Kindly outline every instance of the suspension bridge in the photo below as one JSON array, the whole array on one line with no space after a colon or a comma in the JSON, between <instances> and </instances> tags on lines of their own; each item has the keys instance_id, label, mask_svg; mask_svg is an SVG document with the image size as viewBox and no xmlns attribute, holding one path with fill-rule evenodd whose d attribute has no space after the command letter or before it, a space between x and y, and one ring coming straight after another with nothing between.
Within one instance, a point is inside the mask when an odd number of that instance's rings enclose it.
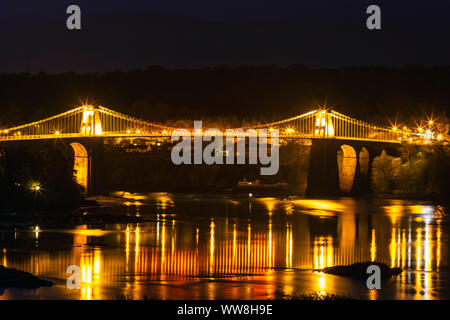
<instances>
[{"instance_id":1,"label":"suspension bridge","mask_svg":"<svg viewBox=\"0 0 450 320\"><path fill-rule=\"evenodd\" d=\"M415 132L406 128L388 128L368 123L339 113L333 110L316 110L287 119L275 122L258 124L254 126L231 129L221 128L205 130L193 128L176 128L143 120L104 107L82 106L60 114L30 123L0 130L0 143L8 143L24 141L64 139L74 152L74 174L77 182L85 188L88 194L104 193L105 176L104 169L105 160L103 142L107 138L169 138L173 135L193 136L213 136L222 135L234 139L266 136L272 138L276 136L281 139L293 139L309 141L310 148L307 193L312 194L328 195L339 193L349 193L355 190L368 189L370 182L368 176L370 166L375 155L379 155L382 151L391 148L395 154L398 145L402 143L427 144L442 139L442 135L435 134L430 127Z\"/></svg>"},{"instance_id":2,"label":"suspension bridge","mask_svg":"<svg viewBox=\"0 0 450 320\"><path fill-rule=\"evenodd\" d=\"M170 137L175 130L181 129L192 135L227 134L227 129L218 127L218 131L208 131L198 132L191 128L176 128L147 121L123 114L101 106L97 108L90 106L82 106L45 119L22 125L9 128L5 128L0 131L0 141L13 141L60 138L103 137ZM406 142L416 142L434 139L433 135L414 133L408 130L402 130L374 125L339 113L333 110L315 110L304 114L276 122L259 124L252 127L234 128L235 135L240 136L258 135L263 131L271 135L275 134L281 138L309 138L313 139L334 138L339 139L397 143Z\"/></svg>"}]
</instances>

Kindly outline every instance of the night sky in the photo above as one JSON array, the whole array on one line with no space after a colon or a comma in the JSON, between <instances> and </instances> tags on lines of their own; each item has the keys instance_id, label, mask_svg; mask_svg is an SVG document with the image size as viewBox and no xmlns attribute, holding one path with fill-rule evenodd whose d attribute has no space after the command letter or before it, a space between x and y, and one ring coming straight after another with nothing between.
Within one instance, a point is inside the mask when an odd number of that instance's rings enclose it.
<instances>
[{"instance_id":1,"label":"night sky","mask_svg":"<svg viewBox=\"0 0 450 320\"><path fill-rule=\"evenodd\" d=\"M144 69L151 65L160 65L172 68L191 68L222 65L274 64L278 65L303 64L313 67L333 67L370 65L393 66L416 65L450 65L450 5L448 1L403 0L377 1L353 0L269 0L150 0L119 1L105 0L60 0L54 1L16 0L3 2L0 8L0 72L27 72L36 73L42 70L49 73L69 71L82 72L101 72L111 70L123 70ZM71 4L80 5L82 12L82 31L70 31L66 29L66 7ZM366 29L366 7L371 4L378 4L382 10L382 30L370 31Z\"/></svg>"}]
</instances>

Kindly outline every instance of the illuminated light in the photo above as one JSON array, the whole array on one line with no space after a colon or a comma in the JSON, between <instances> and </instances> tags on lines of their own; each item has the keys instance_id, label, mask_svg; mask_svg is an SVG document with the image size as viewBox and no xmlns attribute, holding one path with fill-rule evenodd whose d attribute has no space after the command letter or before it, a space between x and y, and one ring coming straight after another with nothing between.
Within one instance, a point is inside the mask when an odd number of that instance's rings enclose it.
<instances>
[{"instance_id":1,"label":"illuminated light","mask_svg":"<svg viewBox=\"0 0 450 320\"><path fill-rule=\"evenodd\" d=\"M37 182L35 183L33 183L31 187L31 190L34 191L39 192L41 189L41 187L39 183Z\"/></svg>"},{"instance_id":2,"label":"illuminated light","mask_svg":"<svg viewBox=\"0 0 450 320\"><path fill-rule=\"evenodd\" d=\"M98 110L93 110L95 109L91 106L85 106L84 109L82 116L82 120L81 133L85 135L90 135L92 134L99 135L103 134L100 118Z\"/></svg>"},{"instance_id":3,"label":"illuminated light","mask_svg":"<svg viewBox=\"0 0 450 320\"><path fill-rule=\"evenodd\" d=\"M326 119L324 118L322 118L322 126L324 127L326 123Z\"/></svg>"},{"instance_id":4,"label":"illuminated light","mask_svg":"<svg viewBox=\"0 0 450 320\"><path fill-rule=\"evenodd\" d=\"M4 132L6 135L9 131L8 130L4 130Z\"/></svg>"},{"instance_id":5,"label":"illuminated light","mask_svg":"<svg viewBox=\"0 0 450 320\"><path fill-rule=\"evenodd\" d=\"M432 121L431 119L428 123L429 125L433 125L434 123L433 119Z\"/></svg>"},{"instance_id":6,"label":"illuminated light","mask_svg":"<svg viewBox=\"0 0 450 320\"><path fill-rule=\"evenodd\" d=\"M421 127L419 127L418 130L421 134L423 132L423 128Z\"/></svg>"},{"instance_id":7,"label":"illuminated light","mask_svg":"<svg viewBox=\"0 0 450 320\"><path fill-rule=\"evenodd\" d=\"M327 132L328 136L334 136L335 134L334 128L333 124L331 120L329 120L327 128Z\"/></svg>"},{"instance_id":8,"label":"illuminated light","mask_svg":"<svg viewBox=\"0 0 450 320\"><path fill-rule=\"evenodd\" d=\"M286 133L290 134L294 133L295 130L291 128L287 128L286 131Z\"/></svg>"},{"instance_id":9,"label":"illuminated light","mask_svg":"<svg viewBox=\"0 0 450 320\"><path fill-rule=\"evenodd\" d=\"M165 130L162 132L165 136L167 133L167 131Z\"/></svg>"},{"instance_id":10,"label":"illuminated light","mask_svg":"<svg viewBox=\"0 0 450 320\"><path fill-rule=\"evenodd\" d=\"M396 131L398 129L395 125L392 129L394 131Z\"/></svg>"},{"instance_id":11,"label":"illuminated light","mask_svg":"<svg viewBox=\"0 0 450 320\"><path fill-rule=\"evenodd\" d=\"M252 193L249 193L248 197L249 196L250 199L252 197Z\"/></svg>"},{"instance_id":12,"label":"illuminated light","mask_svg":"<svg viewBox=\"0 0 450 320\"><path fill-rule=\"evenodd\" d=\"M212 275L214 268L214 258L215 240L215 225L213 221L211 221L210 228L210 272Z\"/></svg>"},{"instance_id":13,"label":"illuminated light","mask_svg":"<svg viewBox=\"0 0 450 320\"><path fill-rule=\"evenodd\" d=\"M130 134L132 132L129 130L127 130L127 134Z\"/></svg>"},{"instance_id":14,"label":"illuminated light","mask_svg":"<svg viewBox=\"0 0 450 320\"><path fill-rule=\"evenodd\" d=\"M142 132L140 130L136 130L136 133L139 134Z\"/></svg>"},{"instance_id":15,"label":"illuminated light","mask_svg":"<svg viewBox=\"0 0 450 320\"><path fill-rule=\"evenodd\" d=\"M317 135L319 133L319 129L315 129L315 134Z\"/></svg>"},{"instance_id":16,"label":"illuminated light","mask_svg":"<svg viewBox=\"0 0 450 320\"><path fill-rule=\"evenodd\" d=\"M39 238L39 235L40 229L38 225L36 225L34 229L36 240L40 239Z\"/></svg>"},{"instance_id":17,"label":"illuminated light","mask_svg":"<svg viewBox=\"0 0 450 320\"><path fill-rule=\"evenodd\" d=\"M399 137L398 140L402 140L402 137Z\"/></svg>"},{"instance_id":18,"label":"illuminated light","mask_svg":"<svg viewBox=\"0 0 450 320\"><path fill-rule=\"evenodd\" d=\"M272 132L274 129L273 128L269 128L269 132Z\"/></svg>"},{"instance_id":19,"label":"illuminated light","mask_svg":"<svg viewBox=\"0 0 450 320\"><path fill-rule=\"evenodd\" d=\"M402 128L406 131L408 128L405 126Z\"/></svg>"},{"instance_id":20,"label":"illuminated light","mask_svg":"<svg viewBox=\"0 0 450 320\"><path fill-rule=\"evenodd\" d=\"M83 145L79 143L74 142L70 144L74 152L74 175L76 182L84 188L84 190L87 190L88 184L88 155L87 151Z\"/></svg>"},{"instance_id":21,"label":"illuminated light","mask_svg":"<svg viewBox=\"0 0 450 320\"><path fill-rule=\"evenodd\" d=\"M55 135L60 135L60 133L61 132L57 131L56 130Z\"/></svg>"},{"instance_id":22,"label":"illuminated light","mask_svg":"<svg viewBox=\"0 0 450 320\"><path fill-rule=\"evenodd\" d=\"M411 142L414 140L410 137L409 140Z\"/></svg>"},{"instance_id":23,"label":"illuminated light","mask_svg":"<svg viewBox=\"0 0 450 320\"><path fill-rule=\"evenodd\" d=\"M443 137L440 133L437 137L437 140L442 140L443 138Z\"/></svg>"},{"instance_id":24,"label":"illuminated light","mask_svg":"<svg viewBox=\"0 0 450 320\"><path fill-rule=\"evenodd\" d=\"M101 124L102 123L98 122L95 125L95 134L100 135L104 134L103 133L102 129Z\"/></svg>"},{"instance_id":25,"label":"illuminated light","mask_svg":"<svg viewBox=\"0 0 450 320\"><path fill-rule=\"evenodd\" d=\"M325 278L323 272L320 272L320 275L318 284L319 288L323 290L323 288L324 290L326 286L325 283Z\"/></svg>"}]
</instances>

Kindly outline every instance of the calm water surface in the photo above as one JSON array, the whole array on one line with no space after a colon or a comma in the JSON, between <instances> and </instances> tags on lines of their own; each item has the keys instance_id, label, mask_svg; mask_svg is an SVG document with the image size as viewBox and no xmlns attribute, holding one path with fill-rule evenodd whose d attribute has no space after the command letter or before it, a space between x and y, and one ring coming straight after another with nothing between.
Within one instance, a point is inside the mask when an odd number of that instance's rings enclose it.
<instances>
[{"instance_id":1,"label":"calm water surface","mask_svg":"<svg viewBox=\"0 0 450 320\"><path fill-rule=\"evenodd\" d=\"M141 194L117 193L115 199L103 199L103 207L86 210L85 215L99 214L141 216L146 222L109 224L99 223L61 228L46 227L45 223L37 228L0 226L0 264L29 272L53 280L56 284L51 288L41 288L36 290L0 289L0 299L117 299L122 296L132 299L262 299L275 298L284 294L319 293L338 293L364 299L450 299L448 246L449 242L446 209L433 203L396 200L357 200L346 198L329 200L315 199L294 199L240 195L207 194L197 195L161 193ZM400 276L382 283L382 289L378 291L367 290L364 280L354 280L312 271L329 266L351 264L355 262L376 260L405 270ZM81 290L69 290L66 286L66 270L69 265L80 265L82 279Z\"/></svg>"}]
</instances>

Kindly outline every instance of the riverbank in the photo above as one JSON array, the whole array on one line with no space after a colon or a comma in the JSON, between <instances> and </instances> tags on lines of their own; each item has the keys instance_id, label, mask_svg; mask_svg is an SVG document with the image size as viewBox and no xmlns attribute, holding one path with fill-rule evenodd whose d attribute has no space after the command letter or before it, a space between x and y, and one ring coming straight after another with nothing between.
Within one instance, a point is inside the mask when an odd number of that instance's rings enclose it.
<instances>
[{"instance_id":1,"label":"riverbank","mask_svg":"<svg viewBox=\"0 0 450 320\"><path fill-rule=\"evenodd\" d=\"M50 281L41 279L41 278L34 276L30 273L14 269L4 267L0 265L0 288L29 288L50 287L54 284Z\"/></svg>"}]
</instances>

